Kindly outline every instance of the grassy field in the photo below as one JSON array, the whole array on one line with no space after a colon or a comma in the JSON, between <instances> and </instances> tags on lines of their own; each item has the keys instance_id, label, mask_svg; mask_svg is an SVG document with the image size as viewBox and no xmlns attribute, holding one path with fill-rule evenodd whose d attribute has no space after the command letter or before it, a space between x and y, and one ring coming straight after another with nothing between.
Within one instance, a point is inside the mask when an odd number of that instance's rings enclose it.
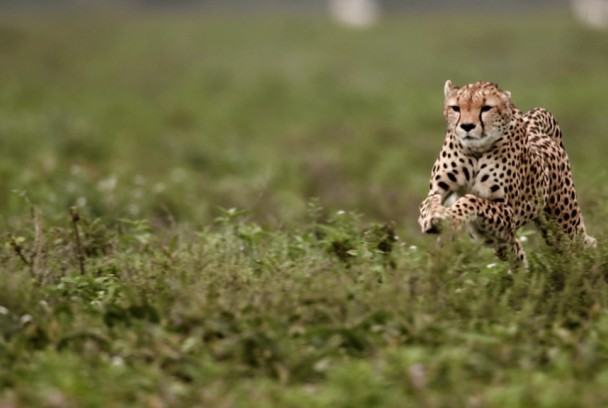
<instances>
[{"instance_id":1,"label":"grassy field","mask_svg":"<svg viewBox=\"0 0 608 408\"><path fill-rule=\"evenodd\" d=\"M0 250L0 407L108 407L112 406L299 407L596 407L608 405L608 247L606 243L608 122L604 100L608 86L608 33L585 29L565 15L399 15L366 32L349 31L314 16L122 14L0 17L0 222L3 244ZM443 141L442 87L446 78L458 83L492 79L511 91L519 108L546 107L560 120L585 218L600 247L595 252L559 254L549 251L530 228L523 231L531 271L512 275L490 252L463 238L438 249L432 238L421 236L416 223L418 202L425 196L431 165Z\"/></svg>"}]
</instances>

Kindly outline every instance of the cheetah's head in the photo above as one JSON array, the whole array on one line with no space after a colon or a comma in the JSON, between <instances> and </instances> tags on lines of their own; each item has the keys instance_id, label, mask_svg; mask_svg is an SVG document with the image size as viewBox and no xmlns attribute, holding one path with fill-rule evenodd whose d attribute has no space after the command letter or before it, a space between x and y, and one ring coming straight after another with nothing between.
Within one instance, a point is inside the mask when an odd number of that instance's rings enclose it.
<instances>
[{"instance_id":1,"label":"cheetah's head","mask_svg":"<svg viewBox=\"0 0 608 408\"><path fill-rule=\"evenodd\" d=\"M507 133L512 114L511 92L500 90L496 84L489 82L479 82L459 87L453 86L449 79L445 84L444 91L445 95L444 106L444 115L447 121L448 127L458 139L462 147L466 149L481 152L488 150L493 144Z\"/></svg>"}]
</instances>

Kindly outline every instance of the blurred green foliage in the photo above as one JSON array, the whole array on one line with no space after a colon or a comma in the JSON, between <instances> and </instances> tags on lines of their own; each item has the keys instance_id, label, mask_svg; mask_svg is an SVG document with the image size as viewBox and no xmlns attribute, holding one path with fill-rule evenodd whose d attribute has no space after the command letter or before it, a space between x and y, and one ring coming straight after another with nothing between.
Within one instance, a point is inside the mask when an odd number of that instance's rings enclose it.
<instances>
[{"instance_id":1,"label":"blurred green foliage","mask_svg":"<svg viewBox=\"0 0 608 408\"><path fill-rule=\"evenodd\" d=\"M0 19L0 222L4 234L0 256L0 406L252 406L318 407L423 406L517 407L604 406L608 404L608 262L602 220L608 214L605 159L608 125L604 102L608 81L607 33L587 30L561 14L504 15L422 14L392 16L369 31L350 31L313 16L158 14L14 16ZM552 254L527 230L531 271L513 275L477 244L461 239L439 248L416 230L417 205L426 192L429 170L443 140L442 85L448 78L459 84L488 78L511 90L519 108L548 107L560 120L587 222L600 243L596 253ZM79 219L68 216L74 205Z\"/></svg>"},{"instance_id":2,"label":"blurred green foliage","mask_svg":"<svg viewBox=\"0 0 608 408\"><path fill-rule=\"evenodd\" d=\"M351 32L314 17L191 15L154 13L144 15L11 18L2 22L0 32L1 79L0 104L0 174L2 181L0 208L4 224L24 212L23 202L13 191L23 192L50 217L77 203L92 216L113 220L126 217L151 218L155 225L179 222L204 224L216 216L218 207L245 208L259 221L274 223L302 219L308 198L319 197L327 207L356 210L375 218L412 222L417 203L425 191L429 169L443 139L442 84L448 77L458 84L488 78L513 91L515 101L523 110L539 105L554 111L564 128L565 142L574 162L575 180L584 180L582 200L603 186L603 137L608 127L603 111L608 55L605 51L606 34L585 29L561 15L506 16L420 15L394 17L370 31Z\"/></svg>"}]
</instances>

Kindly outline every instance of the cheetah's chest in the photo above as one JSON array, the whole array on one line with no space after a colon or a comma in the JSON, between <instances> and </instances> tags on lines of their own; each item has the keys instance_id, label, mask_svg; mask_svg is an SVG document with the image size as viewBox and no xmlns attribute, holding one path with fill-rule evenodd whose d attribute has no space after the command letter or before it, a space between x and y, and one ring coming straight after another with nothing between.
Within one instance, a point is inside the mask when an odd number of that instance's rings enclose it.
<instances>
[{"instance_id":1,"label":"cheetah's chest","mask_svg":"<svg viewBox=\"0 0 608 408\"><path fill-rule=\"evenodd\" d=\"M515 189L510 185L517 182L518 175L507 164L500 161L488 160L481 158L470 165L462 168L461 172L470 175L465 182L459 184L457 189L447 196L444 202L444 206L451 206L461 197L467 194L471 194L492 201L507 201L508 193Z\"/></svg>"}]
</instances>

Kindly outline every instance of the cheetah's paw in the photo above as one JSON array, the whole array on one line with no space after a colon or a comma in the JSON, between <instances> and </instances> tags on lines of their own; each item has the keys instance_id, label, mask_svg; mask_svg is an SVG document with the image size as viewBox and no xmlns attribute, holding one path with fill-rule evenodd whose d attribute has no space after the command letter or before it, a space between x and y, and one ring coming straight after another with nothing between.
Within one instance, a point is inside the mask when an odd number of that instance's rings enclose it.
<instances>
[{"instance_id":1,"label":"cheetah's paw","mask_svg":"<svg viewBox=\"0 0 608 408\"><path fill-rule=\"evenodd\" d=\"M429 216L423 217L421 215L418 221L420 226L423 233L432 234L437 234L444 230L449 221L449 216L448 212L444 210L445 211L436 212Z\"/></svg>"}]
</instances>

